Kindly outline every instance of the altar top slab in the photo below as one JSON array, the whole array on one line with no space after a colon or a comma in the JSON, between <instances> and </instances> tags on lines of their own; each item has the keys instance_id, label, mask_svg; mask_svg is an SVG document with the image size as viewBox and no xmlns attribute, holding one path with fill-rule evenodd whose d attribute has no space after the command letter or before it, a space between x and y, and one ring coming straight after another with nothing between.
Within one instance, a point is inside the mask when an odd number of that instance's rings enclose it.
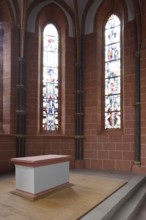
<instances>
[{"instance_id":1,"label":"altar top slab","mask_svg":"<svg viewBox=\"0 0 146 220\"><path fill-rule=\"evenodd\" d=\"M43 166L46 165L58 163L70 161L71 157L70 155L60 155L51 154L47 155L31 156L25 157L11 158L11 161L14 162L15 165L19 165L33 167Z\"/></svg>"}]
</instances>

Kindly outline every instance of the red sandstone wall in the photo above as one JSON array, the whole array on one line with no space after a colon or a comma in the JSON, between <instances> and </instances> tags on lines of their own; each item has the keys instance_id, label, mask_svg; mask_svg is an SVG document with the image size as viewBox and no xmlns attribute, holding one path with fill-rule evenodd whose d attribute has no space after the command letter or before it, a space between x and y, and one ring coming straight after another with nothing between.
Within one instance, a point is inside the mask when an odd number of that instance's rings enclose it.
<instances>
[{"instance_id":1,"label":"red sandstone wall","mask_svg":"<svg viewBox=\"0 0 146 220\"><path fill-rule=\"evenodd\" d=\"M1 104L0 108L2 109L2 116L3 120L2 123L3 125L1 130L0 128L0 174L2 173L9 172L11 171L13 167L10 161L10 158L14 157L16 152L16 147L15 143L16 139L15 137L16 119L16 87L17 65L17 61L18 57L17 52L17 31L13 29L13 18L11 17L11 13L9 9L5 0L1 0L0 3L0 22L2 22L3 26L3 34L4 32L3 39L3 73L4 74L0 73L3 87L1 91L2 91L2 94L0 94Z\"/></svg>"},{"instance_id":2,"label":"red sandstone wall","mask_svg":"<svg viewBox=\"0 0 146 220\"><path fill-rule=\"evenodd\" d=\"M137 172L139 172L146 173L146 1L142 0L140 3L141 8L141 24L140 28L142 28L141 31L142 36L141 40L140 57L141 63L140 61L141 71L141 76L140 74L141 81L140 79L141 87L141 100L140 104L141 110L141 165L138 167L134 167L134 171Z\"/></svg>"},{"instance_id":3,"label":"red sandstone wall","mask_svg":"<svg viewBox=\"0 0 146 220\"><path fill-rule=\"evenodd\" d=\"M13 136L7 135L2 135L1 133L0 138L0 174L12 171L13 169L13 165L10 161L10 158L15 157L15 151L16 153L15 145L16 147L15 142L15 138Z\"/></svg>"},{"instance_id":4,"label":"red sandstone wall","mask_svg":"<svg viewBox=\"0 0 146 220\"><path fill-rule=\"evenodd\" d=\"M124 24L123 29L123 97L123 129L118 132L104 132L102 126L102 93L103 89L102 84L102 40L102 28L99 23L103 24L103 21L106 16L111 4L102 9L95 23L94 33L85 36L84 47L84 135L84 164L85 168L105 169L129 171L132 169L134 159L135 137L135 57L135 22L129 22L126 14L126 10L121 11L121 7L118 7L120 16L123 16L123 20ZM38 54L38 37L37 33L27 33L27 54L26 58L27 76L27 127L26 150L26 155L33 155L53 153L58 154L71 154L74 159L75 151L75 142L74 137L75 123L74 119L75 109L75 98L74 94L75 86L75 42L73 38L66 37L65 70L64 86L65 88L65 107L64 134L56 136L43 135L39 133L38 125L39 121L39 96L38 91L39 87ZM9 102L4 103L8 106L5 118L8 125L6 134L0 134L0 173L9 171L13 168L9 158L15 157L16 148L15 137L16 121L15 117L16 93L17 58L17 34L12 32L6 40L5 44L10 45L10 38L13 43L11 49L12 58L10 59L11 65L6 67L8 73L9 81L11 86L4 98ZM142 37L141 60L141 166L133 171L142 172L146 172L146 85L146 29L146 5L145 0L141 1L142 17ZM11 21L9 12L4 9L4 17ZM1 2L1 7L6 1ZM71 165L74 166L73 159ZM58 13L55 13L58 17Z\"/></svg>"},{"instance_id":5,"label":"red sandstone wall","mask_svg":"<svg viewBox=\"0 0 146 220\"><path fill-rule=\"evenodd\" d=\"M127 22L127 14L123 14L124 11L121 6L115 5L115 8L110 9L111 5L103 4L99 11L95 20L95 31L93 34L87 35L85 39L84 52L84 94L85 92L84 101L84 110L85 112L84 121L85 119L84 128L85 139L84 144L84 163L86 168L128 171L131 171L134 159L135 129L135 108L134 104L135 100L135 59L134 55L135 51L135 26L134 22ZM102 97L104 90L102 82L103 72L103 52L104 54L103 45L103 27L105 19L112 11L118 13L122 19L122 41L123 39L122 50L123 54L122 59L122 76L123 80L122 91L122 119L123 125L121 130L113 130L105 131L103 127L103 102ZM119 0L114 2L118 4Z\"/></svg>"}]
</instances>

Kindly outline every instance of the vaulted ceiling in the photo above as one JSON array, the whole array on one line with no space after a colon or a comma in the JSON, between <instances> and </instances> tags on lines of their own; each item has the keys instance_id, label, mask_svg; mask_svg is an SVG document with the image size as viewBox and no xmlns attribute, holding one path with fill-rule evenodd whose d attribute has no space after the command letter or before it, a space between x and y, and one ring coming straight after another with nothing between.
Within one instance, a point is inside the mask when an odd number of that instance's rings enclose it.
<instances>
[{"instance_id":1,"label":"vaulted ceiling","mask_svg":"<svg viewBox=\"0 0 146 220\"><path fill-rule=\"evenodd\" d=\"M15 24L20 25L23 21L23 16L27 17L26 22L27 22L26 26L28 31L30 32L34 32L35 30L35 24L36 18L41 9L51 3L53 3L60 7L66 16L67 18L69 29L69 35L72 36L74 35L74 26L73 24L75 19L77 19L80 28L84 19L85 29L85 34L90 33L93 31L93 22L95 14L98 8L104 0L20 0L7 0L11 9L13 16ZM135 18L137 5L139 5L139 1L137 0L120 0L125 2L127 8L128 18L129 21L134 19Z\"/></svg>"}]
</instances>

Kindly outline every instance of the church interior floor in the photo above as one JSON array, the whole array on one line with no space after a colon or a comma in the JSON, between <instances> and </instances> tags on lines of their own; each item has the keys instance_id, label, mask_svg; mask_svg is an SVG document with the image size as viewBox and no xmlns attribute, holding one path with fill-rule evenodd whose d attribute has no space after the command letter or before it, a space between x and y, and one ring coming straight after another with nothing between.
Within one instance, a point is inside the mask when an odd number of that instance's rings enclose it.
<instances>
[{"instance_id":1,"label":"church interior floor","mask_svg":"<svg viewBox=\"0 0 146 220\"><path fill-rule=\"evenodd\" d=\"M64 204L61 205L64 207L64 215L58 203L55 202L55 198L51 195L51 204L48 197L40 199L36 201L30 201L21 197L14 195L10 193L15 187L15 174L1 175L0 178L0 220L74 220L78 219L75 214L69 215L75 207L79 209L84 213L84 207L88 200L90 202L95 199L95 193L91 189L92 187L94 190L95 180L96 177L100 181L100 185L102 185L102 181L109 180L115 180L123 182L127 182L137 174L126 172L118 172L106 171L86 169L70 169L71 180L76 181L76 182L81 180L76 178L80 177L86 181L86 185L90 184L91 188L89 192L86 192L82 199L80 203L84 204L83 207L77 204L72 200L68 210ZM69 189L67 192L71 193L69 196L78 196L78 189L74 188L69 192ZM63 195L61 191L60 194L57 194L57 199L61 201L59 196L63 196L64 201L68 202L67 198L67 194ZM103 184L105 186L100 189L106 192L107 188L107 184ZM85 191L86 187L80 191ZM80 186L80 190L81 188L83 186ZM74 189L74 193L72 195L73 191ZM95 206L93 203L93 207Z\"/></svg>"}]
</instances>

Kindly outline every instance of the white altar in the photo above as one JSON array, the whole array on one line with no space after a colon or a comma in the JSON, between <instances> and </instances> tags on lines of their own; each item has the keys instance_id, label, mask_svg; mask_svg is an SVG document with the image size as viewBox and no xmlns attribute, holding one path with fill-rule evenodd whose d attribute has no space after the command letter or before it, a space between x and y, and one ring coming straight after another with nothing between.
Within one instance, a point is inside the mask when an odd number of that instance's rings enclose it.
<instances>
[{"instance_id":1,"label":"white altar","mask_svg":"<svg viewBox=\"0 0 146 220\"><path fill-rule=\"evenodd\" d=\"M71 157L72 156L66 155L53 155L51 154L49 155L34 156L26 157L12 158L11 161L14 162L15 166L15 174L16 186L16 190L11 193L13 193L29 199L34 200L43 196L44 195L48 194L48 193L68 186L69 184L69 165Z\"/></svg>"}]
</instances>

